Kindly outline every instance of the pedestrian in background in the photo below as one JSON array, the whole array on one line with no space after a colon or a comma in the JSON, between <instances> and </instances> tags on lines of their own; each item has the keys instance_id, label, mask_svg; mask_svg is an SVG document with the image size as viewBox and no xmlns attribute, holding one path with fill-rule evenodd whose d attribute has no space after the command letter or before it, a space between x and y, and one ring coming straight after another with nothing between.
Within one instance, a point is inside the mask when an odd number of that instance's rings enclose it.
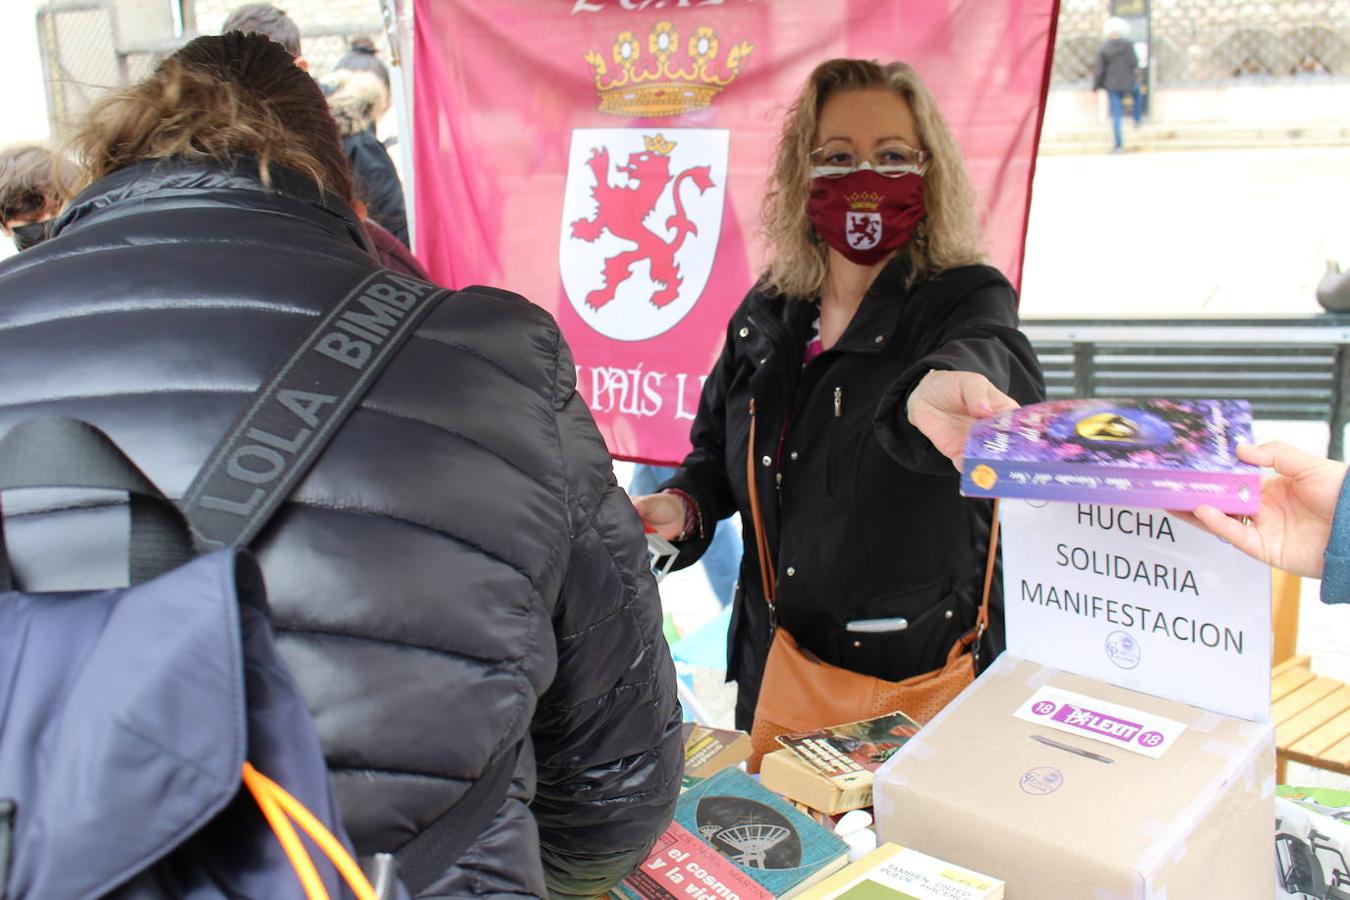
<instances>
[{"instance_id":1,"label":"pedestrian in background","mask_svg":"<svg viewBox=\"0 0 1350 900\"><path fill-rule=\"evenodd\" d=\"M1142 113L1140 88L1138 75L1139 59L1133 44L1127 39L1129 24L1119 17L1111 17L1104 27L1105 41L1099 49L1095 69L1093 90L1103 89L1107 91L1114 138L1113 152L1123 152L1122 120L1124 100L1127 95L1131 98L1133 120L1136 126L1140 123Z\"/></svg>"},{"instance_id":2,"label":"pedestrian in background","mask_svg":"<svg viewBox=\"0 0 1350 900\"><path fill-rule=\"evenodd\" d=\"M51 225L61 207L61 180L73 182L76 173L72 164L41 145L19 145L0 150L0 228L21 253L49 238Z\"/></svg>"}]
</instances>

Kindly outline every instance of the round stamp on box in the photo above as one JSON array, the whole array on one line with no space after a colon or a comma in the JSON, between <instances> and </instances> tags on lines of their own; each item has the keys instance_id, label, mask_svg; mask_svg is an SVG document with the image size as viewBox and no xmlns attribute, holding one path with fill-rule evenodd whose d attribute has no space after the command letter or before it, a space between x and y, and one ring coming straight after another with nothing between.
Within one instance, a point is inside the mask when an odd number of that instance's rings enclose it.
<instances>
[{"instance_id":1,"label":"round stamp on box","mask_svg":"<svg viewBox=\"0 0 1350 900\"><path fill-rule=\"evenodd\" d=\"M1138 641L1134 637L1123 631L1113 631L1107 637L1105 643L1105 649L1108 660L1121 669L1133 669L1139 664L1141 657L1141 648Z\"/></svg>"},{"instance_id":2,"label":"round stamp on box","mask_svg":"<svg viewBox=\"0 0 1350 900\"><path fill-rule=\"evenodd\" d=\"M1033 796L1045 796L1053 793L1063 786L1064 778L1062 772L1052 767L1039 767L1027 771L1020 777L1019 786L1023 792Z\"/></svg>"}]
</instances>

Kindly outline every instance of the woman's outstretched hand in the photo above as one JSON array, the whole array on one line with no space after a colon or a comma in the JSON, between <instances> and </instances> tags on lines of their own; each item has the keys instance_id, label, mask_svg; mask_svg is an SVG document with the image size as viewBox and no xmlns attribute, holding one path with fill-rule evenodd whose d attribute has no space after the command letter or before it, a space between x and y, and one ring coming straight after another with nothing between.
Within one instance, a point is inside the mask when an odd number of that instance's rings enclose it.
<instances>
[{"instance_id":1,"label":"woman's outstretched hand","mask_svg":"<svg viewBox=\"0 0 1350 900\"><path fill-rule=\"evenodd\" d=\"M1017 408L1021 405L994 386L985 376L977 373L934 370L925 375L909 396L907 410L908 419L941 453L952 461L958 471L962 468L962 454L971 429L975 422L1001 412Z\"/></svg>"},{"instance_id":2,"label":"woman's outstretched hand","mask_svg":"<svg viewBox=\"0 0 1350 900\"><path fill-rule=\"evenodd\" d=\"M1184 519L1198 525L1247 554L1270 565L1304 577L1322 577L1323 561L1341 489L1347 470L1346 464L1306 453L1282 442L1276 441L1258 445L1238 445L1237 454L1242 461L1274 470L1275 475L1262 483L1259 510L1250 520L1231 517L1210 506L1201 506L1191 514L1180 514Z\"/></svg>"}]
</instances>

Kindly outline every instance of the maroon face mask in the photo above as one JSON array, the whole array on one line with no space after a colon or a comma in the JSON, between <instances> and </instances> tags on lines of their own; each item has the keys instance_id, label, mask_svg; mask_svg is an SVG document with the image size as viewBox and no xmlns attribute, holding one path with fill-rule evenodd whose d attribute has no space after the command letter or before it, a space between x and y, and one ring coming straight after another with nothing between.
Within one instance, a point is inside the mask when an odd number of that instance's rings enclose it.
<instances>
[{"instance_id":1,"label":"maroon face mask","mask_svg":"<svg viewBox=\"0 0 1350 900\"><path fill-rule=\"evenodd\" d=\"M864 169L836 178L818 177L813 180L808 202L808 217L821 239L851 261L863 265L875 264L906 243L925 214L923 196L924 176L911 173L892 178Z\"/></svg>"}]
</instances>

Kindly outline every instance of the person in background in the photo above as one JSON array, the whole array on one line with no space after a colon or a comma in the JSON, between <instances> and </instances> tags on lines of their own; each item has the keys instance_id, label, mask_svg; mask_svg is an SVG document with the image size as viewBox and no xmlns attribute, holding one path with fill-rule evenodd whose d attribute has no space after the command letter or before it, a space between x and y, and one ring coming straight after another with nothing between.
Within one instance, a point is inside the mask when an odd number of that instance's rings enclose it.
<instances>
[{"instance_id":1,"label":"person in background","mask_svg":"<svg viewBox=\"0 0 1350 900\"><path fill-rule=\"evenodd\" d=\"M0 150L0 228L20 252L31 248L49 238L51 225L61 207L61 182L73 182L76 174L74 166L63 157L40 145L17 145Z\"/></svg>"},{"instance_id":2,"label":"person in background","mask_svg":"<svg viewBox=\"0 0 1350 900\"><path fill-rule=\"evenodd\" d=\"M300 31L295 22L283 11L268 3L248 3L235 8L226 18L221 28L221 34L235 31L261 34L282 45L292 57L294 64L302 70L309 71L309 61L302 56Z\"/></svg>"},{"instance_id":3,"label":"person in background","mask_svg":"<svg viewBox=\"0 0 1350 900\"><path fill-rule=\"evenodd\" d=\"M1139 61L1134 45L1127 39L1129 24L1119 17L1111 17L1104 26L1105 41L1099 49L1095 65L1093 90L1107 90L1114 139L1113 152L1122 152L1124 148L1122 130L1123 106L1125 97L1130 96L1132 104L1132 116L1135 126L1140 124L1142 112L1141 94L1138 75Z\"/></svg>"},{"instance_id":4,"label":"person in background","mask_svg":"<svg viewBox=\"0 0 1350 900\"><path fill-rule=\"evenodd\" d=\"M1321 578L1321 599L1327 603L1350 603L1350 485L1346 481L1347 464L1303 452L1278 440L1260 445L1238 445L1237 456L1246 463L1274 470L1275 475L1262 483L1259 511L1254 517L1231 518L1212 506L1203 506L1183 518L1197 524L1250 556L1272 566L1303 577Z\"/></svg>"},{"instance_id":5,"label":"person in background","mask_svg":"<svg viewBox=\"0 0 1350 900\"><path fill-rule=\"evenodd\" d=\"M461 797L495 758L517 753L512 785L491 801L496 818L427 891L431 896L597 897L638 866L671 817L682 775L681 715L659 602L638 517L614 479L610 457L575 384L575 365L552 317L517 295L487 287L459 292L433 310L252 548L265 575L279 650L314 716L345 826L360 855L398 851ZM54 225L53 239L0 265L0 433L18 421L47 415L79 417L108 433L170 498L180 498L252 393L328 309L377 270L353 205L349 171L321 91L280 45L257 34L199 37L165 60L149 78L97 104L74 141L83 182ZM34 593L125 583L125 564L111 535L125 534L124 502L76 503L54 495L5 522L17 582Z\"/></svg>"},{"instance_id":6,"label":"person in background","mask_svg":"<svg viewBox=\"0 0 1350 900\"><path fill-rule=\"evenodd\" d=\"M729 637L728 678L738 681L737 728L752 725L774 626L759 568L746 469L752 468L778 585L777 620L816 659L856 673L896 681L943 667L954 642L974 630L981 601L992 505L961 498L955 460L975 419L1045 397L1042 375L1030 343L1017 329L1017 297L1006 278L980 261L977 206L957 146L928 89L907 64L836 58L815 68L785 120L763 218L771 256L767 270L730 319L723 351L706 381L691 433L692 451L662 491L633 499L645 522L681 550L676 566L696 561L713 536L713 524L739 510L746 542ZM1002 599L996 588L982 654L987 663L1003 646ZM870 620L865 633L848 629L855 620ZM748 447L753 420L757 443Z\"/></svg>"},{"instance_id":7,"label":"person in background","mask_svg":"<svg viewBox=\"0 0 1350 900\"><path fill-rule=\"evenodd\" d=\"M725 608L731 604L734 596L741 555L741 545L739 537L735 534L730 522L718 521L712 540L700 559L710 586L719 604ZM652 493L664 482L675 474L676 469L672 467L636 464L629 487L629 494L636 496Z\"/></svg>"},{"instance_id":8,"label":"person in background","mask_svg":"<svg viewBox=\"0 0 1350 900\"><path fill-rule=\"evenodd\" d=\"M344 151L352 170L357 196L365 205L368 217L392 234L406 247L410 243L402 184L389 152L376 134L376 124L390 107L390 74L377 57L373 43L368 38L358 38L351 43L351 51L340 59L333 72L322 80L330 109L338 125Z\"/></svg>"},{"instance_id":9,"label":"person in background","mask_svg":"<svg viewBox=\"0 0 1350 900\"><path fill-rule=\"evenodd\" d=\"M406 248L410 245L402 186L388 152L375 136L374 124L389 106L389 74L374 55L374 45L367 39L358 39L352 43L354 49L342 58L323 86L340 129L344 151L351 166L364 221L372 221L381 226ZM226 19L221 33L233 31L261 34L282 45L291 55L299 68L308 72L310 64L302 55L299 27L286 13L269 4L253 3L238 7ZM386 266L405 272L410 267L409 254L393 250L380 234L370 234L371 242ZM364 73L361 78L351 79L356 73ZM420 263L413 258L411 265L420 267Z\"/></svg>"}]
</instances>

